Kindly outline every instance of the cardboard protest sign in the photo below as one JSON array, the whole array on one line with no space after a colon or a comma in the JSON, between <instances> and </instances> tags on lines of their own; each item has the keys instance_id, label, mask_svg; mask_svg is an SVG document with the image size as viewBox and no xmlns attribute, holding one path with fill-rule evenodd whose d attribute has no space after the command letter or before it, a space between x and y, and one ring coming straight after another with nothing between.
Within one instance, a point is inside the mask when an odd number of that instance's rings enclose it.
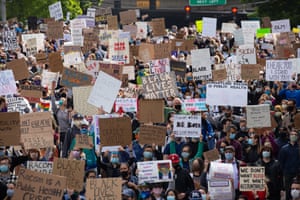
<instances>
[{"instance_id":1,"label":"cardboard protest sign","mask_svg":"<svg viewBox=\"0 0 300 200\"><path fill-rule=\"evenodd\" d=\"M122 74L123 72L123 74L127 74L128 76L128 80L135 80L135 70L134 66L123 66Z\"/></svg>"},{"instance_id":2,"label":"cardboard protest sign","mask_svg":"<svg viewBox=\"0 0 300 200\"><path fill-rule=\"evenodd\" d=\"M49 5L48 9L49 8L50 17L55 19L56 21L62 19L63 19L63 13L61 3L60 1L56 2L56 3Z\"/></svg>"},{"instance_id":3,"label":"cardboard protest sign","mask_svg":"<svg viewBox=\"0 0 300 200\"><path fill-rule=\"evenodd\" d=\"M182 106L183 106L183 108L187 111L191 112L194 111L192 112L199 111L207 111L206 104L206 100L204 99L192 98L194 99L185 99Z\"/></svg>"},{"instance_id":4,"label":"cardboard protest sign","mask_svg":"<svg viewBox=\"0 0 300 200\"><path fill-rule=\"evenodd\" d=\"M130 10L126 11L122 11L119 13L120 19L120 23L123 25L129 24L133 23L137 21L136 15L136 11L134 10Z\"/></svg>"},{"instance_id":5,"label":"cardboard protest sign","mask_svg":"<svg viewBox=\"0 0 300 200\"><path fill-rule=\"evenodd\" d=\"M160 99L170 97L174 97L178 95L178 91L177 89L175 73L173 72L164 72L166 73L154 74L156 75L143 76L142 79L144 94L145 99Z\"/></svg>"},{"instance_id":6,"label":"cardboard protest sign","mask_svg":"<svg viewBox=\"0 0 300 200\"><path fill-rule=\"evenodd\" d=\"M55 52L48 54L48 57L50 69L51 72L59 72L61 73L63 69L63 65L61 57L61 53L59 52Z\"/></svg>"},{"instance_id":7,"label":"cardboard protest sign","mask_svg":"<svg viewBox=\"0 0 300 200\"><path fill-rule=\"evenodd\" d=\"M112 15L112 11L111 7L101 8L103 7L98 7L96 10L95 17L95 21L101 23L107 23L107 16L108 16Z\"/></svg>"},{"instance_id":8,"label":"cardboard protest sign","mask_svg":"<svg viewBox=\"0 0 300 200\"><path fill-rule=\"evenodd\" d=\"M242 166L244 167L240 167L239 176L239 184L240 182L239 189L241 191L265 191L265 167L246 167Z\"/></svg>"},{"instance_id":9,"label":"cardboard protest sign","mask_svg":"<svg viewBox=\"0 0 300 200\"><path fill-rule=\"evenodd\" d=\"M7 69L12 69L14 74L15 80L19 80L26 79L29 77L29 73L28 69L27 64L24 58L20 59L16 59L11 61L6 64Z\"/></svg>"},{"instance_id":10,"label":"cardboard protest sign","mask_svg":"<svg viewBox=\"0 0 300 200\"><path fill-rule=\"evenodd\" d=\"M271 21L272 29L272 33L278 33L289 32L291 31L290 20L288 19L285 19L281 20Z\"/></svg>"},{"instance_id":11,"label":"cardboard protest sign","mask_svg":"<svg viewBox=\"0 0 300 200\"><path fill-rule=\"evenodd\" d=\"M212 75L211 66L210 55L209 48L207 48L203 49L191 50L192 65L192 69L194 80L207 80L211 79Z\"/></svg>"},{"instance_id":12,"label":"cardboard protest sign","mask_svg":"<svg viewBox=\"0 0 300 200\"><path fill-rule=\"evenodd\" d=\"M226 69L227 73L227 81L234 81L241 80L241 65L239 64L235 64L231 62L230 64L225 64Z\"/></svg>"},{"instance_id":13,"label":"cardboard protest sign","mask_svg":"<svg viewBox=\"0 0 300 200\"><path fill-rule=\"evenodd\" d=\"M96 47L99 40L99 38L95 30L91 29L83 29L83 34L84 38L83 43L83 50L81 50L85 53L89 52L91 49ZM82 57L80 55L78 59L79 60L82 61L82 59L79 59L80 58Z\"/></svg>"},{"instance_id":14,"label":"cardboard protest sign","mask_svg":"<svg viewBox=\"0 0 300 200\"><path fill-rule=\"evenodd\" d=\"M31 85L20 85L20 89L21 89L20 93L22 97L26 98L29 102L33 103L37 103L40 102L40 98L42 97L42 88L41 86Z\"/></svg>"},{"instance_id":15,"label":"cardboard protest sign","mask_svg":"<svg viewBox=\"0 0 300 200\"><path fill-rule=\"evenodd\" d=\"M108 30L117 30L119 29L118 20L118 16L108 16L106 17L107 19Z\"/></svg>"},{"instance_id":16,"label":"cardboard protest sign","mask_svg":"<svg viewBox=\"0 0 300 200\"><path fill-rule=\"evenodd\" d=\"M220 155L217 149L215 147L214 149L204 152L203 155L206 161L207 159L209 162L217 160L220 158Z\"/></svg>"},{"instance_id":17,"label":"cardboard protest sign","mask_svg":"<svg viewBox=\"0 0 300 200\"><path fill-rule=\"evenodd\" d=\"M87 200L91 200L96 198L95 197L102 200L107 200L111 199L118 200L122 199L122 179L120 178L98 178L96 179L87 179L86 188L86 192L85 197L86 195Z\"/></svg>"},{"instance_id":18,"label":"cardboard protest sign","mask_svg":"<svg viewBox=\"0 0 300 200\"><path fill-rule=\"evenodd\" d=\"M82 190L84 178L85 170L85 161L81 160L71 160L63 158L60 158L54 157L53 166L53 174L56 175L62 176L67 178L67 186L66 188L74 189L74 190L78 191Z\"/></svg>"},{"instance_id":19,"label":"cardboard protest sign","mask_svg":"<svg viewBox=\"0 0 300 200\"><path fill-rule=\"evenodd\" d=\"M38 53L35 55L37 62L38 63L42 63L43 64L47 63L47 54L45 53Z\"/></svg>"},{"instance_id":20,"label":"cardboard protest sign","mask_svg":"<svg viewBox=\"0 0 300 200\"><path fill-rule=\"evenodd\" d=\"M48 22L47 25L47 36L49 40L55 39L57 39L55 40L64 38L63 33L63 22L61 21L54 21L52 22Z\"/></svg>"},{"instance_id":21,"label":"cardboard protest sign","mask_svg":"<svg viewBox=\"0 0 300 200\"><path fill-rule=\"evenodd\" d=\"M150 122L155 123L159 123L164 122L164 102L162 99L156 100L143 100L143 99L139 101L138 117L140 122L148 123Z\"/></svg>"},{"instance_id":22,"label":"cardboard protest sign","mask_svg":"<svg viewBox=\"0 0 300 200\"><path fill-rule=\"evenodd\" d=\"M165 25L165 19L163 18L155 18L151 21L150 25L152 29L152 33L154 37L159 36L164 36L166 34Z\"/></svg>"},{"instance_id":23,"label":"cardboard protest sign","mask_svg":"<svg viewBox=\"0 0 300 200\"><path fill-rule=\"evenodd\" d=\"M271 127L270 112L270 105L268 104L262 104L260 105L249 105L246 107L247 123L247 127L250 128L270 127Z\"/></svg>"},{"instance_id":24,"label":"cardboard protest sign","mask_svg":"<svg viewBox=\"0 0 300 200\"><path fill-rule=\"evenodd\" d=\"M217 19L216 18L204 17L202 19L203 23L202 28L202 36L207 37L216 37L217 21Z\"/></svg>"},{"instance_id":25,"label":"cardboard protest sign","mask_svg":"<svg viewBox=\"0 0 300 200\"><path fill-rule=\"evenodd\" d=\"M227 73L226 69L220 69L218 70L214 70L212 71L212 75L213 81L222 81L227 79Z\"/></svg>"},{"instance_id":26,"label":"cardboard protest sign","mask_svg":"<svg viewBox=\"0 0 300 200\"><path fill-rule=\"evenodd\" d=\"M35 56L37 53L37 39L35 38L31 38L33 39L29 39L27 40L26 51L27 54L25 55L29 57L30 56Z\"/></svg>"},{"instance_id":27,"label":"cardboard protest sign","mask_svg":"<svg viewBox=\"0 0 300 200\"><path fill-rule=\"evenodd\" d=\"M233 184L231 180L223 180L213 179L209 180L208 181L208 191L210 191L210 198L213 199L217 199L230 200L234 199L234 186L231 184Z\"/></svg>"},{"instance_id":28,"label":"cardboard protest sign","mask_svg":"<svg viewBox=\"0 0 300 200\"><path fill-rule=\"evenodd\" d=\"M256 52L255 47L247 45L241 45L237 50L236 59L238 64L256 64Z\"/></svg>"},{"instance_id":29,"label":"cardboard protest sign","mask_svg":"<svg viewBox=\"0 0 300 200\"><path fill-rule=\"evenodd\" d=\"M254 80L258 79L260 70L262 70L262 66L258 64L253 65L249 64L242 64L241 67L241 78L244 80L251 80L255 79Z\"/></svg>"},{"instance_id":30,"label":"cardboard protest sign","mask_svg":"<svg viewBox=\"0 0 300 200\"><path fill-rule=\"evenodd\" d=\"M292 61L286 60L267 60L266 63L266 80L269 81L292 81L293 68L293 64Z\"/></svg>"},{"instance_id":31,"label":"cardboard protest sign","mask_svg":"<svg viewBox=\"0 0 300 200\"><path fill-rule=\"evenodd\" d=\"M130 118L126 117L121 117L119 118L115 118L99 119L100 133L100 137L101 145L104 146L114 146L118 145L125 146L131 144L132 132L131 123Z\"/></svg>"},{"instance_id":32,"label":"cardboard protest sign","mask_svg":"<svg viewBox=\"0 0 300 200\"><path fill-rule=\"evenodd\" d=\"M81 72L79 72L75 70L63 67L62 77L60 83L60 84L65 86L66 87L70 88L78 86L84 86L91 85L92 80L93 80L92 76L89 75Z\"/></svg>"},{"instance_id":33,"label":"cardboard protest sign","mask_svg":"<svg viewBox=\"0 0 300 200\"><path fill-rule=\"evenodd\" d=\"M75 141L75 148L84 149L92 149L93 145L93 140L92 136L89 136L85 134L76 134Z\"/></svg>"},{"instance_id":34,"label":"cardboard protest sign","mask_svg":"<svg viewBox=\"0 0 300 200\"><path fill-rule=\"evenodd\" d=\"M171 50L182 51L189 51L193 49L194 49L194 40L188 40L178 39L174 39L174 41L173 39L171 43L172 47L171 45Z\"/></svg>"},{"instance_id":35,"label":"cardboard protest sign","mask_svg":"<svg viewBox=\"0 0 300 200\"><path fill-rule=\"evenodd\" d=\"M129 43L128 39L110 39L109 42L109 59L119 64L129 64L129 56L130 58L129 51Z\"/></svg>"},{"instance_id":36,"label":"cardboard protest sign","mask_svg":"<svg viewBox=\"0 0 300 200\"><path fill-rule=\"evenodd\" d=\"M169 43L162 43L160 44L154 44L154 58L157 59L162 59L169 58L171 54L171 44Z\"/></svg>"},{"instance_id":37,"label":"cardboard protest sign","mask_svg":"<svg viewBox=\"0 0 300 200\"><path fill-rule=\"evenodd\" d=\"M122 73L122 65L120 64L116 64L104 62L98 62L99 67L99 71L102 71L106 73L115 78L120 80L123 74Z\"/></svg>"},{"instance_id":38,"label":"cardboard protest sign","mask_svg":"<svg viewBox=\"0 0 300 200\"><path fill-rule=\"evenodd\" d=\"M75 110L79 113L83 114L84 115L91 116L97 113L97 107L88 103L87 102L88 99L91 93L93 87L91 86L81 86L79 87L73 87L72 92L73 90L73 98L74 110Z\"/></svg>"},{"instance_id":39,"label":"cardboard protest sign","mask_svg":"<svg viewBox=\"0 0 300 200\"><path fill-rule=\"evenodd\" d=\"M137 32L137 26L135 25L124 25L123 27L123 31L126 32L130 32L130 36L133 38L136 38Z\"/></svg>"},{"instance_id":40,"label":"cardboard protest sign","mask_svg":"<svg viewBox=\"0 0 300 200\"><path fill-rule=\"evenodd\" d=\"M137 99L135 98L117 98L115 102L115 112L119 112L117 111L122 110L124 112L137 112Z\"/></svg>"},{"instance_id":41,"label":"cardboard protest sign","mask_svg":"<svg viewBox=\"0 0 300 200\"><path fill-rule=\"evenodd\" d=\"M137 162L138 176L138 182L139 184L146 183L168 182L173 181L173 178L172 165L170 160L162 160L158 161L151 161Z\"/></svg>"},{"instance_id":42,"label":"cardboard protest sign","mask_svg":"<svg viewBox=\"0 0 300 200\"><path fill-rule=\"evenodd\" d=\"M170 62L169 58L164 58L166 59L161 59L151 60L149 63L150 73L153 74L157 74L166 72L170 72Z\"/></svg>"},{"instance_id":43,"label":"cardboard protest sign","mask_svg":"<svg viewBox=\"0 0 300 200\"><path fill-rule=\"evenodd\" d=\"M209 105L221 105L228 106L226 105L235 106L239 106L243 107L247 105L248 103L248 86L246 83L232 82L226 82L222 83L208 83L207 86L206 103Z\"/></svg>"},{"instance_id":44,"label":"cardboard protest sign","mask_svg":"<svg viewBox=\"0 0 300 200\"><path fill-rule=\"evenodd\" d=\"M12 70L3 70L5 71L0 71L0 95L4 95L15 94L17 91L17 89L13 72Z\"/></svg>"},{"instance_id":45,"label":"cardboard protest sign","mask_svg":"<svg viewBox=\"0 0 300 200\"><path fill-rule=\"evenodd\" d=\"M164 126L143 125L142 125L141 125L139 133L139 143L142 144L154 144L163 146L165 144L165 140L167 128Z\"/></svg>"},{"instance_id":46,"label":"cardboard protest sign","mask_svg":"<svg viewBox=\"0 0 300 200\"><path fill-rule=\"evenodd\" d=\"M109 75L104 72L100 71L98 77L90 95L87 102L99 108L103 107L103 110L109 113L110 113L114 102L117 96L122 83L121 81Z\"/></svg>"},{"instance_id":47,"label":"cardboard protest sign","mask_svg":"<svg viewBox=\"0 0 300 200\"><path fill-rule=\"evenodd\" d=\"M53 162L51 161L28 161L26 162L27 164L26 168L32 171L41 172L41 173L52 174L53 164Z\"/></svg>"},{"instance_id":48,"label":"cardboard protest sign","mask_svg":"<svg viewBox=\"0 0 300 200\"><path fill-rule=\"evenodd\" d=\"M195 115L176 115L178 114L174 115L173 130L175 137L188 137L199 138L201 134L201 116Z\"/></svg>"},{"instance_id":49,"label":"cardboard protest sign","mask_svg":"<svg viewBox=\"0 0 300 200\"><path fill-rule=\"evenodd\" d=\"M275 49L274 53L276 56L276 58L281 59L286 59L291 57L291 56L295 54L294 50L292 48L288 47L281 46L277 46Z\"/></svg>"},{"instance_id":50,"label":"cardboard protest sign","mask_svg":"<svg viewBox=\"0 0 300 200\"><path fill-rule=\"evenodd\" d=\"M18 182L16 185L14 197L16 199L37 198L53 200L61 200L64 194L64 191L67 185L66 184L66 177L59 176L32 171L28 169L22 168L21 167L18 176ZM26 185L27 187L24 186Z\"/></svg>"},{"instance_id":51,"label":"cardboard protest sign","mask_svg":"<svg viewBox=\"0 0 300 200\"><path fill-rule=\"evenodd\" d=\"M138 49L138 56L139 60L143 61L144 63L154 59L154 45L146 43L141 43Z\"/></svg>"},{"instance_id":52,"label":"cardboard protest sign","mask_svg":"<svg viewBox=\"0 0 300 200\"><path fill-rule=\"evenodd\" d=\"M185 77L186 69L187 71L186 64L185 62L181 62L172 60L170 62L171 71L174 71L176 76L179 75L181 77Z\"/></svg>"},{"instance_id":53,"label":"cardboard protest sign","mask_svg":"<svg viewBox=\"0 0 300 200\"><path fill-rule=\"evenodd\" d=\"M2 38L3 46L5 51L13 50L17 50L15 49L19 48L17 37L16 31L14 30L9 30L7 31L3 31L2 34Z\"/></svg>"},{"instance_id":54,"label":"cardboard protest sign","mask_svg":"<svg viewBox=\"0 0 300 200\"><path fill-rule=\"evenodd\" d=\"M20 114L17 112L1 112L0 115L0 145L2 146L19 145L20 143L21 132L20 131Z\"/></svg>"},{"instance_id":55,"label":"cardboard protest sign","mask_svg":"<svg viewBox=\"0 0 300 200\"><path fill-rule=\"evenodd\" d=\"M52 82L55 81L57 85L59 77L59 73L49 72L44 70L42 73L42 80L41 85L46 86L49 88L47 89L52 89Z\"/></svg>"},{"instance_id":56,"label":"cardboard protest sign","mask_svg":"<svg viewBox=\"0 0 300 200\"><path fill-rule=\"evenodd\" d=\"M272 27L270 17L264 17L260 20L262 20L262 28L271 28Z\"/></svg>"}]
</instances>

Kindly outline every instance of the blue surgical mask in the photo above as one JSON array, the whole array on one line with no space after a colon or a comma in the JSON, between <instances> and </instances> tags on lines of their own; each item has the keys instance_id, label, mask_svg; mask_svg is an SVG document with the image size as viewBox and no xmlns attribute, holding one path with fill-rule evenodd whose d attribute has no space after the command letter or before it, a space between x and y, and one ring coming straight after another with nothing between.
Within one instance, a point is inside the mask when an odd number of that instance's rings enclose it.
<instances>
[{"instance_id":1,"label":"blue surgical mask","mask_svg":"<svg viewBox=\"0 0 300 200\"><path fill-rule=\"evenodd\" d=\"M191 90L194 90L194 86L189 86L190 91Z\"/></svg>"},{"instance_id":2,"label":"blue surgical mask","mask_svg":"<svg viewBox=\"0 0 300 200\"><path fill-rule=\"evenodd\" d=\"M262 153L262 157L265 158L269 158L271 154L271 152L267 151L263 151Z\"/></svg>"},{"instance_id":3,"label":"blue surgical mask","mask_svg":"<svg viewBox=\"0 0 300 200\"><path fill-rule=\"evenodd\" d=\"M7 189L7 197L12 197L14 194L14 190L12 189Z\"/></svg>"},{"instance_id":4,"label":"blue surgical mask","mask_svg":"<svg viewBox=\"0 0 300 200\"><path fill-rule=\"evenodd\" d=\"M167 199L165 200L175 200L175 196L167 196Z\"/></svg>"},{"instance_id":5,"label":"blue surgical mask","mask_svg":"<svg viewBox=\"0 0 300 200\"><path fill-rule=\"evenodd\" d=\"M1 172L5 173L9 171L9 169L7 165L0 165L0 172Z\"/></svg>"},{"instance_id":6,"label":"blue surgical mask","mask_svg":"<svg viewBox=\"0 0 300 200\"><path fill-rule=\"evenodd\" d=\"M270 90L266 90L265 93L265 94L270 95L271 93L271 91Z\"/></svg>"},{"instance_id":7,"label":"blue surgical mask","mask_svg":"<svg viewBox=\"0 0 300 200\"><path fill-rule=\"evenodd\" d=\"M146 152L143 152L144 159L145 158L149 159L152 158L153 155L152 152L144 151Z\"/></svg>"},{"instance_id":8,"label":"blue surgical mask","mask_svg":"<svg viewBox=\"0 0 300 200\"><path fill-rule=\"evenodd\" d=\"M232 160L233 158L233 154L229 152L227 153L225 153L225 159L228 160Z\"/></svg>"},{"instance_id":9,"label":"blue surgical mask","mask_svg":"<svg viewBox=\"0 0 300 200\"><path fill-rule=\"evenodd\" d=\"M111 163L114 164L118 164L119 162L119 158L115 157L111 158Z\"/></svg>"},{"instance_id":10,"label":"blue surgical mask","mask_svg":"<svg viewBox=\"0 0 300 200\"><path fill-rule=\"evenodd\" d=\"M201 194L202 200L206 200L206 194Z\"/></svg>"},{"instance_id":11,"label":"blue surgical mask","mask_svg":"<svg viewBox=\"0 0 300 200\"><path fill-rule=\"evenodd\" d=\"M190 154L187 152L182 152L181 155L183 158L188 158Z\"/></svg>"},{"instance_id":12,"label":"blue surgical mask","mask_svg":"<svg viewBox=\"0 0 300 200\"><path fill-rule=\"evenodd\" d=\"M4 151L0 151L0 157L5 155L5 152Z\"/></svg>"},{"instance_id":13,"label":"blue surgical mask","mask_svg":"<svg viewBox=\"0 0 300 200\"><path fill-rule=\"evenodd\" d=\"M88 129L84 128L80 130L80 133L83 134L87 134L88 133Z\"/></svg>"},{"instance_id":14,"label":"blue surgical mask","mask_svg":"<svg viewBox=\"0 0 300 200\"><path fill-rule=\"evenodd\" d=\"M253 141L250 137L248 140L248 144L251 145L253 144Z\"/></svg>"},{"instance_id":15,"label":"blue surgical mask","mask_svg":"<svg viewBox=\"0 0 300 200\"><path fill-rule=\"evenodd\" d=\"M231 140L235 139L236 134L234 133L230 133L230 138Z\"/></svg>"}]
</instances>

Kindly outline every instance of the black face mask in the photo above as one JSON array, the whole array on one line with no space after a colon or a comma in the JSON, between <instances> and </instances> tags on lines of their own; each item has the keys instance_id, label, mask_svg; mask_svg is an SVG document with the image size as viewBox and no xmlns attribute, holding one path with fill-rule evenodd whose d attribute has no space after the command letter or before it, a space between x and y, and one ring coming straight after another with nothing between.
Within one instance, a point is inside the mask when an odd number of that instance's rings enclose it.
<instances>
[{"instance_id":1,"label":"black face mask","mask_svg":"<svg viewBox=\"0 0 300 200\"><path fill-rule=\"evenodd\" d=\"M178 111L180 111L182 106L180 105L175 105L174 108Z\"/></svg>"},{"instance_id":2,"label":"black face mask","mask_svg":"<svg viewBox=\"0 0 300 200\"><path fill-rule=\"evenodd\" d=\"M287 106L287 110L288 112L292 112L294 110L294 106Z\"/></svg>"},{"instance_id":3,"label":"black face mask","mask_svg":"<svg viewBox=\"0 0 300 200\"><path fill-rule=\"evenodd\" d=\"M225 117L229 118L231 115L230 113L225 113Z\"/></svg>"},{"instance_id":4,"label":"black face mask","mask_svg":"<svg viewBox=\"0 0 300 200\"><path fill-rule=\"evenodd\" d=\"M119 173L121 173L122 178L126 178L128 176L128 172L123 171Z\"/></svg>"}]
</instances>

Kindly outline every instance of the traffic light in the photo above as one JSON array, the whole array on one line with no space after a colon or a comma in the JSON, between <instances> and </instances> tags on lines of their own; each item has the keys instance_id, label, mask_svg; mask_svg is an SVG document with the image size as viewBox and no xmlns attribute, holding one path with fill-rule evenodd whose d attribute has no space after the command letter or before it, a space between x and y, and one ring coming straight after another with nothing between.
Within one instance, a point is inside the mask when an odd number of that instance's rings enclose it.
<instances>
[{"instance_id":1,"label":"traffic light","mask_svg":"<svg viewBox=\"0 0 300 200\"><path fill-rule=\"evenodd\" d=\"M237 14L238 10L238 8L236 7L232 7L231 10L232 14L235 15Z\"/></svg>"},{"instance_id":2,"label":"traffic light","mask_svg":"<svg viewBox=\"0 0 300 200\"><path fill-rule=\"evenodd\" d=\"M184 7L184 9L186 16L187 21L190 17L191 7L192 6L187 5Z\"/></svg>"}]
</instances>

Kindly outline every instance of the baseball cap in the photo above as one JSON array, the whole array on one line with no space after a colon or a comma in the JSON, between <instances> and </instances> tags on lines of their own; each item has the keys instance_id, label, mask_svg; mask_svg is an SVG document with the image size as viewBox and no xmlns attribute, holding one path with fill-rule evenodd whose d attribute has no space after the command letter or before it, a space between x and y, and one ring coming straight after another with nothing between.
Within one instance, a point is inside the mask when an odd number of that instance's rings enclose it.
<instances>
[{"instance_id":1,"label":"baseball cap","mask_svg":"<svg viewBox=\"0 0 300 200\"><path fill-rule=\"evenodd\" d=\"M84 117L84 116L78 113L75 114L71 117L74 119L83 119Z\"/></svg>"},{"instance_id":2,"label":"baseball cap","mask_svg":"<svg viewBox=\"0 0 300 200\"><path fill-rule=\"evenodd\" d=\"M128 188L127 188L122 191L122 195L123 195L133 198L134 196L134 191L132 189Z\"/></svg>"},{"instance_id":3,"label":"baseball cap","mask_svg":"<svg viewBox=\"0 0 300 200\"><path fill-rule=\"evenodd\" d=\"M169 160L171 160L172 164L177 163L179 163L179 156L176 154L170 154L168 157Z\"/></svg>"}]
</instances>

